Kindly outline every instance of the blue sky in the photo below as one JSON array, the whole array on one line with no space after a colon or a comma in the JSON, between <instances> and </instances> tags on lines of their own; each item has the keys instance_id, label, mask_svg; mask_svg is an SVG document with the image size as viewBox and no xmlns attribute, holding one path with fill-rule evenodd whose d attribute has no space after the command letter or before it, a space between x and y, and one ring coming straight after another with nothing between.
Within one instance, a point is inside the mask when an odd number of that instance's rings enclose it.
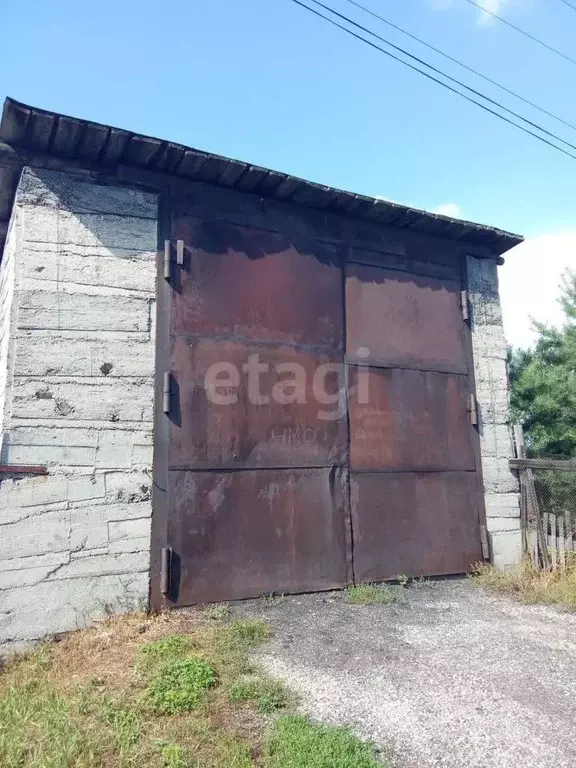
<instances>
[{"instance_id":1,"label":"blue sky","mask_svg":"<svg viewBox=\"0 0 576 768\"><path fill-rule=\"evenodd\" d=\"M88 3L32 0L3 9L3 42L0 48L0 92L42 107L181 142L332 185L420 207L443 210L522 233L533 242L561 234L565 260L576 256L576 162L537 142L309 14L288 0L180 0L161 6L148 0ZM576 125L576 67L517 35L500 23L486 20L464 0L364 0L369 7ZM483 0L488 7L568 53L574 53L576 14L559 0ZM391 29L367 17L344 0L328 0L333 7L376 29L384 36L501 100L505 96ZM576 134L507 97L505 103L576 143ZM525 257L510 255L509 280L513 287L512 266L523 274L529 261L539 265L549 254L531 249ZM519 296L512 306L519 310Z\"/></svg>"}]
</instances>

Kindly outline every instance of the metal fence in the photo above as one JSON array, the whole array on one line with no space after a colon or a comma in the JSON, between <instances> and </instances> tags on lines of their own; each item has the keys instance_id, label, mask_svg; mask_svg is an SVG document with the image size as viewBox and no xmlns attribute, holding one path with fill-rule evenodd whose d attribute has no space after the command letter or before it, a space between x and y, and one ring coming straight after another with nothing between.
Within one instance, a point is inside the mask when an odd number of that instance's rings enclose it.
<instances>
[{"instance_id":1,"label":"metal fence","mask_svg":"<svg viewBox=\"0 0 576 768\"><path fill-rule=\"evenodd\" d=\"M516 458L510 461L511 467L519 472L521 495L522 529L524 550L530 557L535 566L547 569L562 569L576 563L576 459L568 459L564 457L527 457L521 426L515 426L514 431Z\"/></svg>"}]
</instances>

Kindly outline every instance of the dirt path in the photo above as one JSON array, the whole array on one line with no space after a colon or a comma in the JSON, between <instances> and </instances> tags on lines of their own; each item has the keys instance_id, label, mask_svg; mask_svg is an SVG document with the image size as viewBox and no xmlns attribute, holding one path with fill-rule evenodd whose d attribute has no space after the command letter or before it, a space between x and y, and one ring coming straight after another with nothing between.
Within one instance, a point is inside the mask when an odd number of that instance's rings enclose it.
<instances>
[{"instance_id":1,"label":"dirt path","mask_svg":"<svg viewBox=\"0 0 576 768\"><path fill-rule=\"evenodd\" d=\"M259 652L258 659L270 673L282 678L301 695L304 711L325 722L350 724L364 737L394 749L393 766L400 768L572 768L576 765L576 615L562 614L544 607L526 606L485 594L466 581L445 581L406 590L401 603L379 606L352 606L333 595L312 595L281 598L269 604L261 600L236 605L233 613L264 617L274 630L274 639Z\"/></svg>"}]
</instances>

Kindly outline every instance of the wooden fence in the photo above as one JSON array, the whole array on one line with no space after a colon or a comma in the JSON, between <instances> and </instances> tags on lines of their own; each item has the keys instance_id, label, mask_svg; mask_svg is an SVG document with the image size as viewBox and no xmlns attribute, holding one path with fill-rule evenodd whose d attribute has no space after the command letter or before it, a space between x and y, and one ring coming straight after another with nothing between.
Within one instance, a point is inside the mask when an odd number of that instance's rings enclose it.
<instances>
[{"instance_id":1,"label":"wooden fence","mask_svg":"<svg viewBox=\"0 0 576 768\"><path fill-rule=\"evenodd\" d=\"M534 566L546 569L562 569L576 561L576 523L573 510L563 508L563 505L557 502L549 509L544 509L537 488L538 479L534 476L538 471L575 473L575 488L576 486L576 459L527 458L523 435L522 427L517 425L514 429L514 439L516 458L510 460L510 468L519 472L521 496L521 523L524 552L529 555ZM571 508L576 500L571 500Z\"/></svg>"}]
</instances>

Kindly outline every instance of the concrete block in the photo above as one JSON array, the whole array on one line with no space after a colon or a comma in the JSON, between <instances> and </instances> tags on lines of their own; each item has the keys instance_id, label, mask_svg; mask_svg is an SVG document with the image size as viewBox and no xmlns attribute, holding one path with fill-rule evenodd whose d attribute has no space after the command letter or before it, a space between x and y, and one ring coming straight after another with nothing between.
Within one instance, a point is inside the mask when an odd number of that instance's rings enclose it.
<instances>
[{"instance_id":1,"label":"concrete block","mask_svg":"<svg viewBox=\"0 0 576 768\"><path fill-rule=\"evenodd\" d=\"M111 544L120 541L132 538L143 538L150 537L151 525L150 517L116 521L112 521L108 524L109 536L109 540Z\"/></svg>"},{"instance_id":2,"label":"concrete block","mask_svg":"<svg viewBox=\"0 0 576 768\"><path fill-rule=\"evenodd\" d=\"M47 578L53 569L53 567L47 566L42 567L36 567L0 572L0 591L16 589L37 584ZM0 597L0 605L2 600Z\"/></svg>"},{"instance_id":3,"label":"concrete block","mask_svg":"<svg viewBox=\"0 0 576 768\"><path fill-rule=\"evenodd\" d=\"M507 345L504 333L504 328L500 325L495 325L491 326L477 326L472 329L472 339L475 361L475 363L482 358L492 358L506 360L507 354Z\"/></svg>"},{"instance_id":4,"label":"concrete block","mask_svg":"<svg viewBox=\"0 0 576 768\"><path fill-rule=\"evenodd\" d=\"M30 291L24 290L19 293L18 327L23 330L40 329L86 331L94 330L101 331L121 331L144 332L149 330L149 307L147 298L125 297L120 302L116 296L96 296L60 291L36 290Z\"/></svg>"},{"instance_id":5,"label":"concrete block","mask_svg":"<svg viewBox=\"0 0 576 768\"><path fill-rule=\"evenodd\" d=\"M130 470L132 463L132 456L134 436L132 432L124 431L100 431L95 456L95 464L96 468L101 469L105 468L116 469L125 468Z\"/></svg>"},{"instance_id":6,"label":"concrete block","mask_svg":"<svg viewBox=\"0 0 576 768\"><path fill-rule=\"evenodd\" d=\"M0 559L7 559L28 557L53 552L69 550L70 544L70 513L66 510L55 510L46 512L26 518L15 523L7 523L0 526Z\"/></svg>"},{"instance_id":7,"label":"concrete block","mask_svg":"<svg viewBox=\"0 0 576 768\"><path fill-rule=\"evenodd\" d=\"M17 193L18 204L48 206L76 213L111 213L120 215L141 217L153 219L157 219L157 195L139 190L116 185L110 186L93 183L88 179L50 170L25 167L22 172Z\"/></svg>"},{"instance_id":8,"label":"concrete block","mask_svg":"<svg viewBox=\"0 0 576 768\"><path fill-rule=\"evenodd\" d=\"M37 507L68 501L68 490L66 477L60 476L42 476L17 480L5 480L0 485L0 522L5 519L4 511L20 508Z\"/></svg>"},{"instance_id":9,"label":"concrete block","mask_svg":"<svg viewBox=\"0 0 576 768\"><path fill-rule=\"evenodd\" d=\"M0 642L37 639L54 633L79 629L112 613L124 612L141 608L146 604L148 589L148 576L145 571L129 575L103 575L97 578L91 576L67 580L49 580L30 586L8 590L0 595L0 612L3 616L0 626Z\"/></svg>"},{"instance_id":10,"label":"concrete block","mask_svg":"<svg viewBox=\"0 0 576 768\"><path fill-rule=\"evenodd\" d=\"M12 415L17 418L57 420L69 419L107 422L111 424L129 422L151 422L153 418L153 379L145 380L70 378L46 377L42 379L30 379L20 378L14 381L12 407Z\"/></svg>"},{"instance_id":11,"label":"concrete block","mask_svg":"<svg viewBox=\"0 0 576 768\"><path fill-rule=\"evenodd\" d=\"M107 549L109 540L108 528L108 524L102 520L95 521L87 516L71 513L71 529L70 540L71 550L76 553L81 550Z\"/></svg>"},{"instance_id":12,"label":"concrete block","mask_svg":"<svg viewBox=\"0 0 576 768\"><path fill-rule=\"evenodd\" d=\"M0 454L0 462L8 464L41 465L49 467L58 466L72 467L77 466L93 466L94 460L94 450L89 448L45 445L4 445Z\"/></svg>"},{"instance_id":13,"label":"concrete block","mask_svg":"<svg viewBox=\"0 0 576 768\"><path fill-rule=\"evenodd\" d=\"M123 503L129 506L139 502L150 502L152 495L152 482L150 473L142 472L108 472L105 479L106 485L106 499L111 503Z\"/></svg>"},{"instance_id":14,"label":"concrete block","mask_svg":"<svg viewBox=\"0 0 576 768\"><path fill-rule=\"evenodd\" d=\"M493 564L499 567L509 567L519 563L522 556L522 549L521 534L519 530L513 530L489 534Z\"/></svg>"},{"instance_id":15,"label":"concrete block","mask_svg":"<svg viewBox=\"0 0 576 768\"><path fill-rule=\"evenodd\" d=\"M520 531L521 525L520 517L491 517L487 519L487 529L489 533L495 533L511 531Z\"/></svg>"},{"instance_id":16,"label":"concrete block","mask_svg":"<svg viewBox=\"0 0 576 768\"><path fill-rule=\"evenodd\" d=\"M143 536L145 537L122 539L109 544L109 553L130 553L143 552L150 553L150 536Z\"/></svg>"},{"instance_id":17,"label":"concrete block","mask_svg":"<svg viewBox=\"0 0 576 768\"><path fill-rule=\"evenodd\" d=\"M489 422L485 424L481 424L480 439L482 455L488 457L513 458L513 451L512 440L509 427L505 424L496 424Z\"/></svg>"},{"instance_id":18,"label":"concrete block","mask_svg":"<svg viewBox=\"0 0 576 768\"><path fill-rule=\"evenodd\" d=\"M78 291L85 293L98 293L91 287L112 289L107 292L116 295L129 294L133 291L151 298L155 295L156 267L156 253L146 252L137 258L90 255L88 256L65 252L53 247L53 250L28 249L23 252L21 260L21 287L25 289L35 288L56 291L65 286L72 291L71 285L76 285Z\"/></svg>"},{"instance_id":19,"label":"concrete block","mask_svg":"<svg viewBox=\"0 0 576 768\"><path fill-rule=\"evenodd\" d=\"M68 480L68 497L71 504L91 500L104 500L105 496L105 481L102 475L95 474L91 476L82 476L70 477Z\"/></svg>"},{"instance_id":20,"label":"concrete block","mask_svg":"<svg viewBox=\"0 0 576 768\"><path fill-rule=\"evenodd\" d=\"M23 240L24 244L58 244L69 247L76 252L88 255L118 255L122 251L137 253L154 251L157 247L157 225L154 219L119 216L110 214L75 213L46 207L21 206L24 216L24 229Z\"/></svg>"},{"instance_id":21,"label":"concrete block","mask_svg":"<svg viewBox=\"0 0 576 768\"><path fill-rule=\"evenodd\" d=\"M482 456L482 467L485 493L496 493L505 494L518 492L519 485L518 480L509 468L508 459L488 456Z\"/></svg>"},{"instance_id":22,"label":"concrete block","mask_svg":"<svg viewBox=\"0 0 576 768\"><path fill-rule=\"evenodd\" d=\"M100 523L125 522L129 520L136 519L149 518L152 512L151 501L136 503L100 504L89 506L73 508L70 512L72 524L79 527Z\"/></svg>"},{"instance_id":23,"label":"concrete block","mask_svg":"<svg viewBox=\"0 0 576 768\"><path fill-rule=\"evenodd\" d=\"M53 552L25 557L8 559L0 559L0 572L27 570L33 568L46 568L51 571L56 567L64 563L69 561L70 558L68 550Z\"/></svg>"},{"instance_id":24,"label":"concrete block","mask_svg":"<svg viewBox=\"0 0 576 768\"><path fill-rule=\"evenodd\" d=\"M520 501L518 493L486 493L485 498L486 514L487 518L520 518Z\"/></svg>"},{"instance_id":25,"label":"concrete block","mask_svg":"<svg viewBox=\"0 0 576 768\"><path fill-rule=\"evenodd\" d=\"M147 571L149 567L150 553L147 551L143 552L111 554L102 554L80 558L71 559L69 563L63 565L52 573L48 579L57 580L90 576L97 576L100 580L102 576L114 574L132 574Z\"/></svg>"}]
</instances>

